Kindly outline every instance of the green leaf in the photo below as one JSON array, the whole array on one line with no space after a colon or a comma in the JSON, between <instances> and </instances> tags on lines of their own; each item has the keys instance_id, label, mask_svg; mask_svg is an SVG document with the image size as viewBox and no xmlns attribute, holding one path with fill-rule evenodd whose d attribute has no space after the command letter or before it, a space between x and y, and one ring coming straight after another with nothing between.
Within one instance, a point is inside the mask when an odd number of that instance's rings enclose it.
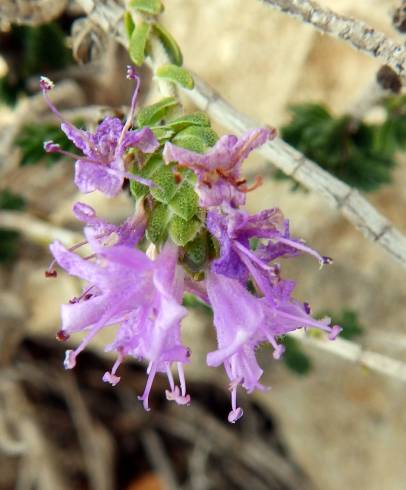
<instances>
[{"instance_id":1,"label":"green leaf","mask_svg":"<svg viewBox=\"0 0 406 490\"><path fill-rule=\"evenodd\" d=\"M198 211L198 196L193 187L186 179L178 188L174 196L169 203L169 207L174 213L182 218L187 221L191 219Z\"/></svg>"},{"instance_id":2,"label":"green leaf","mask_svg":"<svg viewBox=\"0 0 406 490\"><path fill-rule=\"evenodd\" d=\"M218 140L218 136L214 130L209 127L191 126L181 131L176 135L176 139L180 142L183 138L194 137L201 139L206 147L213 147Z\"/></svg>"},{"instance_id":3,"label":"green leaf","mask_svg":"<svg viewBox=\"0 0 406 490\"><path fill-rule=\"evenodd\" d=\"M179 46L176 41L173 37L162 25L158 23L154 23L153 28L154 32L163 46L171 62L176 65L181 66L183 62L183 58L182 53Z\"/></svg>"},{"instance_id":4,"label":"green leaf","mask_svg":"<svg viewBox=\"0 0 406 490\"><path fill-rule=\"evenodd\" d=\"M143 65L145 58L145 53L147 41L150 33L150 25L144 22L134 27L130 40L129 45L129 54L131 58L135 65L139 66Z\"/></svg>"},{"instance_id":5,"label":"green leaf","mask_svg":"<svg viewBox=\"0 0 406 490\"><path fill-rule=\"evenodd\" d=\"M190 150L200 153L204 153L208 148L212 146L217 142L218 138L217 134L209 127L190 126L185 129L181 131L173 138L172 142L177 145Z\"/></svg>"},{"instance_id":6,"label":"green leaf","mask_svg":"<svg viewBox=\"0 0 406 490\"><path fill-rule=\"evenodd\" d=\"M154 15L159 15L163 11L164 7L161 0L131 0L129 6L134 9L147 14Z\"/></svg>"},{"instance_id":7,"label":"green leaf","mask_svg":"<svg viewBox=\"0 0 406 490\"><path fill-rule=\"evenodd\" d=\"M185 255L183 259L183 263L187 268L190 272L194 273L202 270L206 265L208 257L208 239L207 232L204 231L196 236L196 238L187 244L185 248Z\"/></svg>"},{"instance_id":8,"label":"green leaf","mask_svg":"<svg viewBox=\"0 0 406 490\"><path fill-rule=\"evenodd\" d=\"M158 140L161 143L165 142L173 137L175 133L171 130L164 127L159 127L157 128L151 127L151 129L155 136Z\"/></svg>"},{"instance_id":9,"label":"green leaf","mask_svg":"<svg viewBox=\"0 0 406 490\"><path fill-rule=\"evenodd\" d=\"M146 235L147 239L156 244L162 243L166 238L169 215L169 209L164 205L158 203L154 208L151 213L149 217L147 226Z\"/></svg>"},{"instance_id":10,"label":"green leaf","mask_svg":"<svg viewBox=\"0 0 406 490\"><path fill-rule=\"evenodd\" d=\"M152 176L163 164L162 158L158 155L152 155L146 162L142 168L143 169L137 169L133 171L134 175L138 175L144 178L151 179ZM133 180L130 180L130 191L135 198L138 199L146 195L149 191L149 187Z\"/></svg>"},{"instance_id":11,"label":"green leaf","mask_svg":"<svg viewBox=\"0 0 406 490\"><path fill-rule=\"evenodd\" d=\"M171 201L175 194L177 190L177 186L175 177L172 170L171 166L162 164L162 166L155 171L151 177L152 181L158 186L150 188L150 192L153 197L160 202L167 204Z\"/></svg>"},{"instance_id":12,"label":"green leaf","mask_svg":"<svg viewBox=\"0 0 406 490\"><path fill-rule=\"evenodd\" d=\"M177 100L173 97L168 97L163 99L158 102L151 105L143 108L138 112L137 119L137 123L139 127L151 126L159 122L163 118L167 116L174 108L178 106Z\"/></svg>"},{"instance_id":13,"label":"green leaf","mask_svg":"<svg viewBox=\"0 0 406 490\"><path fill-rule=\"evenodd\" d=\"M128 39L131 39L132 34L135 28L135 24L132 15L129 11L126 11L124 14L124 25L125 29Z\"/></svg>"},{"instance_id":14,"label":"green leaf","mask_svg":"<svg viewBox=\"0 0 406 490\"><path fill-rule=\"evenodd\" d=\"M176 65L172 64L163 64L156 69L155 75L159 78L167 80L180 85L185 88L191 90L194 86L194 82L191 74L185 69Z\"/></svg>"},{"instance_id":15,"label":"green leaf","mask_svg":"<svg viewBox=\"0 0 406 490\"><path fill-rule=\"evenodd\" d=\"M305 375L310 371L312 367L310 359L302 350L297 340L287 336L283 338L283 343L286 349L283 357L283 361L288 368L292 371L299 375Z\"/></svg>"},{"instance_id":16,"label":"green leaf","mask_svg":"<svg viewBox=\"0 0 406 490\"><path fill-rule=\"evenodd\" d=\"M172 129L177 132L178 132L190 126L197 126L210 127L210 120L208 115L204 112L197 111L197 112L179 117L167 123L166 126Z\"/></svg>"},{"instance_id":17,"label":"green leaf","mask_svg":"<svg viewBox=\"0 0 406 490\"><path fill-rule=\"evenodd\" d=\"M200 230L203 224L196 218L192 218L189 222L184 220L178 216L174 216L171 220L169 227L169 234L173 242L179 246L185 246L189 242L194 239L197 234Z\"/></svg>"}]
</instances>

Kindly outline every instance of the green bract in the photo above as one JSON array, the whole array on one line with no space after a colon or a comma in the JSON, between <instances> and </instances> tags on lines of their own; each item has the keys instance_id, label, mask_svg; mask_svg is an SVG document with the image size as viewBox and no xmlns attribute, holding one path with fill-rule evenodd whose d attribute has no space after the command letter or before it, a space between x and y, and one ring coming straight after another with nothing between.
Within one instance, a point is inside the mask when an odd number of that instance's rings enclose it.
<instances>
[{"instance_id":1,"label":"green bract","mask_svg":"<svg viewBox=\"0 0 406 490\"><path fill-rule=\"evenodd\" d=\"M168 230L171 238L173 242L179 246L185 246L189 242L194 239L197 234L200 230L202 226L202 222L195 217L188 221L183 219L178 216L174 216L171 220Z\"/></svg>"}]
</instances>

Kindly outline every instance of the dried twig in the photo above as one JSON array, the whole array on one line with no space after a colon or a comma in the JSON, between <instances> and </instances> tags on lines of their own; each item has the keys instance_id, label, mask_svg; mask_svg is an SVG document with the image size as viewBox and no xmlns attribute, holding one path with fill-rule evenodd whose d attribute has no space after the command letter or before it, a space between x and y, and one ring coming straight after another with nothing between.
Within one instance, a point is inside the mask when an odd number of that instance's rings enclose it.
<instances>
[{"instance_id":1,"label":"dried twig","mask_svg":"<svg viewBox=\"0 0 406 490\"><path fill-rule=\"evenodd\" d=\"M337 14L330 9L322 7L312 0L261 0L266 4L303 21L309 23L322 32L334 37L338 38L350 44L356 49L366 53L373 57L382 59L384 63L392 67L401 76L405 75L406 65L406 51L404 47L389 38L383 33L377 31L366 23L356 19Z\"/></svg>"},{"instance_id":2,"label":"dried twig","mask_svg":"<svg viewBox=\"0 0 406 490\"><path fill-rule=\"evenodd\" d=\"M322 195L336 207L341 210L342 214L368 239L377 243L402 265L406 267L406 237L401 233L383 216L357 191L322 169L315 163L278 138L262 147L259 151L286 174L292 177L305 187ZM240 133L259 124L240 113L224 100L212 89L195 75L195 87L193 91L183 91L199 108L207 111L211 117L229 129ZM107 32L115 36L118 42L127 47L128 43L123 31L123 6L111 0L106 0L102 5L92 0L78 0L92 21L103 28Z\"/></svg>"},{"instance_id":3,"label":"dried twig","mask_svg":"<svg viewBox=\"0 0 406 490\"><path fill-rule=\"evenodd\" d=\"M367 368L375 372L389 376L400 381L406 382L406 364L403 362L376 352L365 350L359 345L353 342L344 339L338 338L333 342L327 340L327 339L311 336L302 331L297 331L289 335L301 340L305 343L317 348L334 354L338 356Z\"/></svg>"},{"instance_id":4,"label":"dried twig","mask_svg":"<svg viewBox=\"0 0 406 490\"><path fill-rule=\"evenodd\" d=\"M82 448L89 481L93 490L111 490L114 488L113 477L113 444L108 432L102 425L92 420L91 416L79 390L76 381L72 375L65 375L60 378L59 387L63 392L75 425L79 440Z\"/></svg>"},{"instance_id":5,"label":"dried twig","mask_svg":"<svg viewBox=\"0 0 406 490\"><path fill-rule=\"evenodd\" d=\"M61 241L64 245L71 246L79 242L83 239L81 235L72 231L52 225L45 221L38 219L27 213L12 211L0 211L0 228L3 228L18 231L26 238L31 241L40 245L49 245L52 241L57 240Z\"/></svg>"},{"instance_id":6,"label":"dried twig","mask_svg":"<svg viewBox=\"0 0 406 490\"><path fill-rule=\"evenodd\" d=\"M154 467L155 471L160 475L164 490L177 490L179 487L175 474L164 447L157 433L151 429L147 429L143 431L141 439L149 459Z\"/></svg>"}]
</instances>

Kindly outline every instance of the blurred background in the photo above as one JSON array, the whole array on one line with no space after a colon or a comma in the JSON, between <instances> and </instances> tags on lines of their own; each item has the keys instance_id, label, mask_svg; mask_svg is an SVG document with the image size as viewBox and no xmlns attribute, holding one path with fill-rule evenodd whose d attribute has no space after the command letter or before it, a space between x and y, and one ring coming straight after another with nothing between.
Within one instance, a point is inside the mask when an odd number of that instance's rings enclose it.
<instances>
[{"instance_id":1,"label":"blurred background","mask_svg":"<svg viewBox=\"0 0 406 490\"><path fill-rule=\"evenodd\" d=\"M46 245L56 237L68 245L80 241L81 233L70 208L79 197L72 180L73 162L42 153L42 141L61 138L57 124L37 91L39 74L55 80L54 101L70 120L90 127L111 110L123 115L132 89L124 77L128 54L111 39L81 23L82 10L74 1L3 0L0 6L0 392L0 489L202 489L338 489L403 490L406 482L405 384L342 359L288 339L286 361L274 362L266 348L259 352L270 392L256 393L243 400L246 415L240 424L230 426L225 422L228 402L227 381L219 371L205 367L205 355L215 344L209 313L196 307L184 328L185 342L193 351L193 361L186 371L194 401L191 408L167 406L157 382L152 412L144 414L136 399L145 381L142 367L130 363L124 368L120 385L113 389L100 380L110 361L103 350L107 338L97 339L74 373L62 371L63 347L54 338L59 326L60 306L81 289L75 278L59 273L57 280L46 280L43 273L51 259ZM263 124L275 125L288 142L360 191L405 234L406 176L406 103L401 93L392 93L356 118L352 112L372 84L382 64L255 0L166 0L162 21L181 46L186 67L198 74L239 110ZM284 276L297 280L296 298L310 302L316 315L328 313L343 324L345 337L372 351L406 362L406 289L403 269L377 246L367 240L321 197L296 186L256 154L245 163L247 175L264 174L264 186L248 196L250 211L277 206L289 217L294 235L303 237L311 246L334 259L334 264L319 271L317 263L304 256L283 264ZM394 25L400 0L319 0L319 4L365 21L403 45L406 38ZM96 192L79 199L92 205L105 218L116 223L128 216L134 203L126 192L112 202ZM142 105L158 99L148 69L143 69ZM213 123L221 135L227 130ZM355 119L357 129L347 130ZM185 97L185 108L193 108Z\"/></svg>"}]
</instances>

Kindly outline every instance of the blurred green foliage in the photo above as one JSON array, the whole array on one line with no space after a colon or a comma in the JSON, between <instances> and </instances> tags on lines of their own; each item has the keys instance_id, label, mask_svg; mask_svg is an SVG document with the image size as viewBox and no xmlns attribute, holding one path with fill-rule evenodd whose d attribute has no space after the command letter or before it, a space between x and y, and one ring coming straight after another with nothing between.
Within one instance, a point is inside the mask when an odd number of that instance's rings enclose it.
<instances>
[{"instance_id":1,"label":"blurred green foliage","mask_svg":"<svg viewBox=\"0 0 406 490\"><path fill-rule=\"evenodd\" d=\"M307 354L303 351L299 342L295 339L291 337L285 336L282 340L286 350L283 357L283 361L288 368L295 373L301 375L307 374L311 370L312 366L311 360ZM349 340L354 338L362 334L363 328L360 323L357 313L353 310L347 309L343 309L340 313L336 314L334 313L324 312L318 315L320 318L328 316L332 319L332 325L340 325L343 329L339 337Z\"/></svg>"},{"instance_id":2,"label":"blurred green foliage","mask_svg":"<svg viewBox=\"0 0 406 490\"><path fill-rule=\"evenodd\" d=\"M8 73L0 79L0 103L14 104L19 94L26 91L26 83L28 78L37 75L46 74L53 70L61 69L72 62L72 55L65 43L66 35L61 27L56 23L49 23L37 27L23 26L13 26L9 32L0 34L0 40L1 50L8 66Z\"/></svg>"},{"instance_id":3,"label":"blurred green foliage","mask_svg":"<svg viewBox=\"0 0 406 490\"><path fill-rule=\"evenodd\" d=\"M0 263L9 262L15 259L18 253L19 239L19 233L15 231L0 229ZM6 189L1 191L0 192L0 209L5 210L22 210L25 206L25 200L20 196L9 191Z\"/></svg>"},{"instance_id":4,"label":"blurred green foliage","mask_svg":"<svg viewBox=\"0 0 406 490\"><path fill-rule=\"evenodd\" d=\"M360 121L355 121L349 114L338 117L333 116L326 107L316 104L304 104L291 107L292 120L281 129L282 138L309 158L315 161L323 168L348 184L363 191L373 191L392 180L392 171L396 164L395 159L395 152L406 148L406 97L392 96L384 102L385 118L382 124L370 124ZM275 175L276 178L288 178L278 171Z\"/></svg>"},{"instance_id":5,"label":"blurred green foliage","mask_svg":"<svg viewBox=\"0 0 406 490\"><path fill-rule=\"evenodd\" d=\"M21 149L22 154L20 163L22 166L29 165L33 165L42 162L50 165L60 160L64 156L58 153L46 153L43 147L45 141L51 140L55 143L60 145L61 149L72 152L76 152L76 148L73 143L69 140L61 130L59 125L53 124L45 124L31 123L23 126L18 135L15 141L15 145ZM78 127L83 126L83 121L78 120L73 123Z\"/></svg>"}]
</instances>

